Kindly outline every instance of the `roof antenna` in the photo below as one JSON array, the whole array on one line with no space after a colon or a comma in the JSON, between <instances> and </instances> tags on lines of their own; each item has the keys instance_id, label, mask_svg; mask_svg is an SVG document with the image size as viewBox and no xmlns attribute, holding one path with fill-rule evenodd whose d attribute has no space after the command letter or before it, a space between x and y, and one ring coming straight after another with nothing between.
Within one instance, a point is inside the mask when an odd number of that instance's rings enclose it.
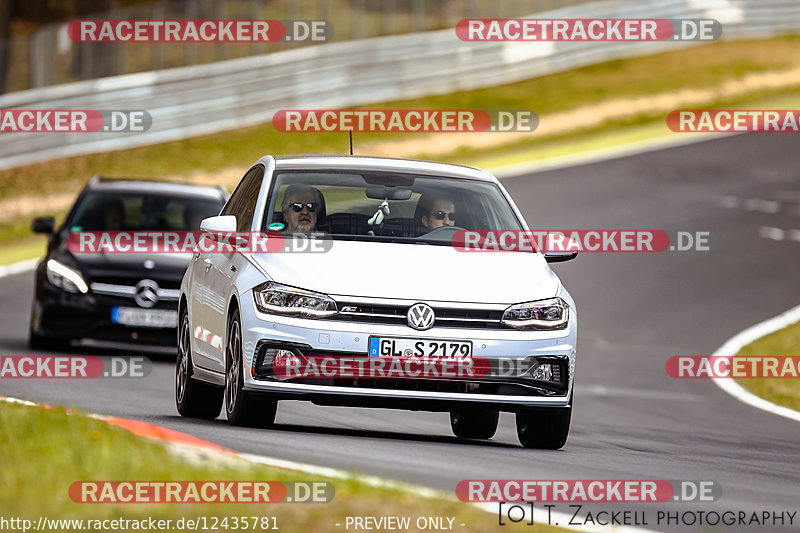
<instances>
[{"instance_id":1,"label":"roof antenna","mask_svg":"<svg viewBox=\"0 0 800 533\"><path fill-rule=\"evenodd\" d=\"M350 146L350 155L353 155L353 132L352 128L349 132Z\"/></svg>"}]
</instances>

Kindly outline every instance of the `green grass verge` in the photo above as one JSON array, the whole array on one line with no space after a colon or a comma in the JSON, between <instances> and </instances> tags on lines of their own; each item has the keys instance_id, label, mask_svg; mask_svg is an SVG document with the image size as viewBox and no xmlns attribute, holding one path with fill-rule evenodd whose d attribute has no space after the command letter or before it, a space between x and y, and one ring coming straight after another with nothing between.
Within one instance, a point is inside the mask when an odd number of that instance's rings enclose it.
<instances>
[{"instance_id":1,"label":"green grass verge","mask_svg":"<svg viewBox=\"0 0 800 533\"><path fill-rule=\"evenodd\" d=\"M737 382L746 389L759 396L774 403L800 411L800 379L794 378L750 378L748 379L738 379ZM800 356L800 322L761 338L743 348L737 355L748 356L766 355L773 356Z\"/></svg>"},{"instance_id":2,"label":"green grass verge","mask_svg":"<svg viewBox=\"0 0 800 533\"><path fill-rule=\"evenodd\" d=\"M10 242L0 246L0 265L6 265L43 256L46 248L46 240L42 237L30 237Z\"/></svg>"},{"instance_id":3,"label":"green grass verge","mask_svg":"<svg viewBox=\"0 0 800 533\"><path fill-rule=\"evenodd\" d=\"M455 162L490 169L508 165L583 154L614 147L621 147L644 141L655 141L669 137L683 139L690 137L704 138L709 134L683 133L675 133L667 128L663 113L645 114L609 121L599 126L545 138L526 140L480 151L470 150L462 150L438 159L450 162ZM712 108L751 109L797 109L800 105L800 91L787 92L764 91L739 98L718 100L705 107Z\"/></svg>"},{"instance_id":4,"label":"green grass verge","mask_svg":"<svg viewBox=\"0 0 800 533\"><path fill-rule=\"evenodd\" d=\"M0 517L17 517L37 521L40 516L56 519L140 519L150 517L161 519L193 518L197 517L274 516L281 531L343 531L346 516L412 516L412 524L419 516L455 517L456 530L468 532L495 531L497 526L497 517L459 501L425 498L409 492L372 486L353 480L327 479L323 477L256 465L245 469L221 466L211 457L201 465L191 464L176 457L161 444L141 439L128 432L75 412L67 414L63 408L40 409L0 402L0 505ZM280 481L321 480L333 483L336 495L331 502L316 504L85 504L72 502L67 490L74 481L137 480L160 481L239 480ZM560 530L552 527L516 525L508 531L555 532Z\"/></svg>"}]
</instances>

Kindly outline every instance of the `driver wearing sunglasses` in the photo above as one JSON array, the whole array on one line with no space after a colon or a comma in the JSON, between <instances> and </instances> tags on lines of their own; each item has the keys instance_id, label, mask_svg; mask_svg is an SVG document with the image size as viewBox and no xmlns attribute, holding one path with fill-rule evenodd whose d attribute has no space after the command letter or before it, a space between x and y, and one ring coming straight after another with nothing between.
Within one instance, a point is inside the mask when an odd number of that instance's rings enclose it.
<instances>
[{"instance_id":1,"label":"driver wearing sunglasses","mask_svg":"<svg viewBox=\"0 0 800 533\"><path fill-rule=\"evenodd\" d=\"M431 231L439 227L446 226L454 226L456 218L454 203L450 200L442 198L437 198L432 201L429 209L426 214L421 217L421 221L427 230Z\"/></svg>"},{"instance_id":2,"label":"driver wearing sunglasses","mask_svg":"<svg viewBox=\"0 0 800 533\"><path fill-rule=\"evenodd\" d=\"M283 213L287 232L292 233L309 233L315 231L322 202L321 193L317 190L307 186L297 185L293 185L287 188L282 204L283 208Z\"/></svg>"}]
</instances>

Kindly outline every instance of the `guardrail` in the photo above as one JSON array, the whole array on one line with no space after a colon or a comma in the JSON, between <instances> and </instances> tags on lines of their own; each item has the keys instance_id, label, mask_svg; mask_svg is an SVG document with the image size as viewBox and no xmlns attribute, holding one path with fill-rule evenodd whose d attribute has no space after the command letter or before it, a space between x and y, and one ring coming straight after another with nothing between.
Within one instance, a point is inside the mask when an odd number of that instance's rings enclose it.
<instances>
[{"instance_id":1,"label":"guardrail","mask_svg":"<svg viewBox=\"0 0 800 533\"><path fill-rule=\"evenodd\" d=\"M437 30L454 26L459 20L467 17L484 18L506 18L565 6L589 3L594 0L418 0L246 0L157 0L151 3L107 2L111 8L102 12L80 14L78 18L98 20L238 20L324 20L336 28L335 39L341 41ZM118 75L204 64L300 47L312 43L286 40L269 43L194 43L190 42L106 43L73 43L69 37L67 21L47 24L29 35L19 35L0 42L0 51L5 48L9 55L9 67L4 69L0 53L0 94L14 91ZM70 11L68 5L50 5L52 18L65 17ZM0 6L0 19L4 12Z\"/></svg>"},{"instance_id":2,"label":"guardrail","mask_svg":"<svg viewBox=\"0 0 800 533\"><path fill-rule=\"evenodd\" d=\"M0 109L48 109L147 110L153 118L152 126L147 132L43 133L4 133L0 142L0 170L44 160L119 149L181 139L268 122L276 111L289 108L338 108L494 86L619 58L651 54L699 44L694 42L466 42L459 40L451 29L331 43L203 65L118 76L0 95ZM538 13L539 18L715 18L723 24L723 39L759 38L800 31L800 5L794 0L661 0L652 4L633 0L611 0Z\"/></svg>"}]
</instances>

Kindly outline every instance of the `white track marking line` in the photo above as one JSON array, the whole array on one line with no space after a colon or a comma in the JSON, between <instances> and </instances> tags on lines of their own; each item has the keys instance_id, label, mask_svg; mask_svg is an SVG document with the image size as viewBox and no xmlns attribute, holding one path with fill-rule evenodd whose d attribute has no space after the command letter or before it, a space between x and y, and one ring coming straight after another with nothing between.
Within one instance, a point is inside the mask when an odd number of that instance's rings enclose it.
<instances>
[{"instance_id":1,"label":"white track marking line","mask_svg":"<svg viewBox=\"0 0 800 533\"><path fill-rule=\"evenodd\" d=\"M775 227L761 226L759 229L759 237L766 239L777 241L783 241L785 236L785 232L783 229Z\"/></svg>"},{"instance_id":2,"label":"white track marking line","mask_svg":"<svg viewBox=\"0 0 800 533\"><path fill-rule=\"evenodd\" d=\"M657 400L692 401L699 401L703 396L687 393L679 393L664 391L658 391L642 389L635 389L612 387L602 385L580 384L576 386L576 392L581 395L599 396L608 397L623 397L627 398L632 397Z\"/></svg>"},{"instance_id":3,"label":"white track marking line","mask_svg":"<svg viewBox=\"0 0 800 533\"><path fill-rule=\"evenodd\" d=\"M735 355L745 346L760 338L800 321L800 305L779 315L750 327L733 336L714 352L713 356L730 355ZM800 412L792 409L775 404L757 396L743 388L733 378L713 378L712 381L721 389L743 403L764 411L796 421L800 423Z\"/></svg>"},{"instance_id":4,"label":"white track marking line","mask_svg":"<svg viewBox=\"0 0 800 533\"><path fill-rule=\"evenodd\" d=\"M0 401L7 403L26 406L32 407L36 407L40 405L34 402L29 401L11 397L6 397L0 396Z\"/></svg>"},{"instance_id":5,"label":"white track marking line","mask_svg":"<svg viewBox=\"0 0 800 533\"><path fill-rule=\"evenodd\" d=\"M40 259L36 258L37 259L30 259L7 265L0 266L0 278L1 278L16 274L34 270Z\"/></svg>"},{"instance_id":6,"label":"white track marking line","mask_svg":"<svg viewBox=\"0 0 800 533\"><path fill-rule=\"evenodd\" d=\"M744 209L748 211L756 211L771 214L777 213L781 210L780 202L772 200L766 200L758 198L748 198L742 204Z\"/></svg>"}]
</instances>

